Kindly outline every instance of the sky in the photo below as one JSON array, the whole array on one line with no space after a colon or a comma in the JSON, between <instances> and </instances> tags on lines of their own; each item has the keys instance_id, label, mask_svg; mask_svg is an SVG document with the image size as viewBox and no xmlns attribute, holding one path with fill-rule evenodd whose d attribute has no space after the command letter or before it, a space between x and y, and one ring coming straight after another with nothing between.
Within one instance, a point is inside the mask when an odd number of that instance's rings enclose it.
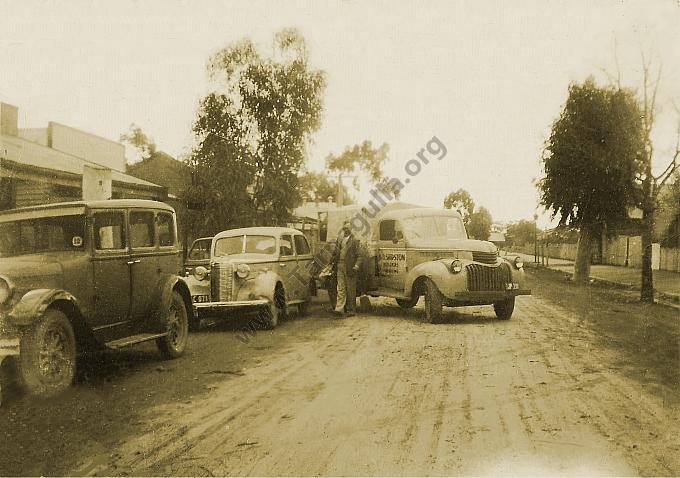
<instances>
[{"instance_id":1,"label":"sky","mask_svg":"<svg viewBox=\"0 0 680 478\"><path fill-rule=\"evenodd\" d=\"M680 109L680 0L634 1L488 1L194 1L187 0L109 1L0 0L0 100L18 106L20 127L45 127L48 121L56 121L115 140L134 122L153 138L159 148L177 157L187 154L193 143L191 129L199 100L208 90L205 63L214 52L246 36L254 40L263 53L271 51L273 33L287 27L297 27L308 42L311 66L327 73L323 123L307 152L309 170L323 170L325 157L366 139L391 146L387 174L404 181L406 165L434 138L446 147L446 157L429 162L403 187L402 200L438 207L449 192L463 188L498 221L528 219L539 212L541 225L551 220L539 205L534 179L540 178L543 144L566 99L568 85L594 75L601 84L618 75L623 85L634 88L641 86L641 52L657 67L662 65L657 126L654 133L657 170L675 145L677 120L676 103ZM368 200L370 185L364 183L356 198Z\"/></svg>"}]
</instances>

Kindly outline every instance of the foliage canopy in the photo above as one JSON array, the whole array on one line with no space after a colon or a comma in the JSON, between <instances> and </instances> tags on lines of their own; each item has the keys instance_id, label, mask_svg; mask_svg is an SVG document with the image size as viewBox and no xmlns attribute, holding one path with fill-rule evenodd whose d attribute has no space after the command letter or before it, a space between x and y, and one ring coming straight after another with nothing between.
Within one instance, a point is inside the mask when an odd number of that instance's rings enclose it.
<instances>
[{"instance_id":1,"label":"foliage canopy","mask_svg":"<svg viewBox=\"0 0 680 478\"><path fill-rule=\"evenodd\" d=\"M275 34L272 56L263 56L249 39L244 39L217 52L209 61L208 74L213 83L213 90L201 100L194 126L197 143L190 158L195 172L192 200L203 210L201 216L206 228L214 231L234 227L259 224L279 224L285 222L290 212L301 200L298 176L304 163L306 147L321 123L323 100L326 82L324 71L310 68L305 41L295 29L285 29Z\"/></svg>"},{"instance_id":2,"label":"foliage canopy","mask_svg":"<svg viewBox=\"0 0 680 478\"><path fill-rule=\"evenodd\" d=\"M628 218L628 209L639 202L639 189L636 180L641 172L644 149L644 132L639 105L632 91L613 87L598 87L590 77L582 84L571 84L567 101L558 119L553 123L550 137L546 142L543 157L544 177L538 182L542 204L560 219L560 224L572 225L578 227L587 226L594 232L601 231L605 225L608 233L613 233Z\"/></svg>"}]
</instances>

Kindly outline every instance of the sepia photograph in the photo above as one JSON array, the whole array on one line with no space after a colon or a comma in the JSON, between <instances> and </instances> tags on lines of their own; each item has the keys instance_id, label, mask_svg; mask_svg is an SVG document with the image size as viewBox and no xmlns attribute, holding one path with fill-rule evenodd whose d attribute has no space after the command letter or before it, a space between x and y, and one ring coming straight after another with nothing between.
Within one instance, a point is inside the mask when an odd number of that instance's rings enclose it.
<instances>
[{"instance_id":1,"label":"sepia photograph","mask_svg":"<svg viewBox=\"0 0 680 478\"><path fill-rule=\"evenodd\" d=\"M680 476L680 0L517 0L281 0L0 0L0 476L332 476Z\"/></svg>"}]
</instances>

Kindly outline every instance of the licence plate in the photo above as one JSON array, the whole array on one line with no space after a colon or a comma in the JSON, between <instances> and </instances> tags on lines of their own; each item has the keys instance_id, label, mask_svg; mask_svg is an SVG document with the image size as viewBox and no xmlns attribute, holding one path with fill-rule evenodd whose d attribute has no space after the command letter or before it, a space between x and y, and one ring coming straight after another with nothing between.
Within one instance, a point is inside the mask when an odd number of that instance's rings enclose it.
<instances>
[{"instance_id":1,"label":"licence plate","mask_svg":"<svg viewBox=\"0 0 680 478\"><path fill-rule=\"evenodd\" d=\"M196 295L191 297L194 303L203 303L210 302L210 300L209 295Z\"/></svg>"},{"instance_id":2,"label":"licence plate","mask_svg":"<svg viewBox=\"0 0 680 478\"><path fill-rule=\"evenodd\" d=\"M506 283L506 290L518 290L519 288L519 284L517 283Z\"/></svg>"}]
</instances>

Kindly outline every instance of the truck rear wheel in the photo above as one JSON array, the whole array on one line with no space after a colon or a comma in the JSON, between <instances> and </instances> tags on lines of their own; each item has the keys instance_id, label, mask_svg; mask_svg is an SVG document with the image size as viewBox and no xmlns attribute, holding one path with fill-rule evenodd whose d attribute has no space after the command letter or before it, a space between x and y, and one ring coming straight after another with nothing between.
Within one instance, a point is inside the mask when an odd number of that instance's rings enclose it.
<instances>
[{"instance_id":1,"label":"truck rear wheel","mask_svg":"<svg viewBox=\"0 0 680 478\"><path fill-rule=\"evenodd\" d=\"M493 304L496 315L499 319L504 320L509 320L513 314L515 302L515 296L500 302L497 302Z\"/></svg>"},{"instance_id":2,"label":"truck rear wheel","mask_svg":"<svg viewBox=\"0 0 680 478\"><path fill-rule=\"evenodd\" d=\"M424 321L427 323L436 323L440 321L442 313L443 297L437 286L432 280L428 278L425 283L425 310Z\"/></svg>"},{"instance_id":3,"label":"truck rear wheel","mask_svg":"<svg viewBox=\"0 0 680 478\"><path fill-rule=\"evenodd\" d=\"M56 309L47 309L42 318L26 330L21 339L21 351L18 362L18 370L22 388L29 394L45 397L56 395L69 387L74 379L76 364L76 343L74 331L70 322L64 313Z\"/></svg>"}]
</instances>

